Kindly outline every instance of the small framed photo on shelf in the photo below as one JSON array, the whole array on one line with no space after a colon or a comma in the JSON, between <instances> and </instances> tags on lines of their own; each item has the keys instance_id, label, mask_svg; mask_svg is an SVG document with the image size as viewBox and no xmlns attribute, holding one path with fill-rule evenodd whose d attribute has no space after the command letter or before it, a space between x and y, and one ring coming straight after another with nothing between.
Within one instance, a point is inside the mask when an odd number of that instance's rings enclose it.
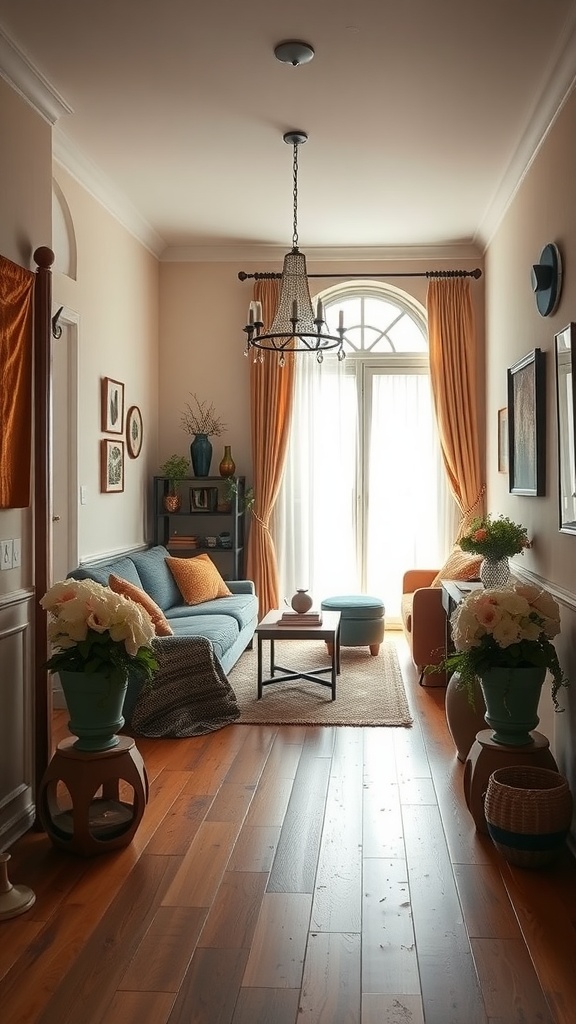
<instances>
[{"instance_id":1,"label":"small framed photo on shelf","mask_svg":"<svg viewBox=\"0 0 576 1024\"><path fill-rule=\"evenodd\" d=\"M101 462L100 468L101 472L101 492L106 493L122 492L124 488L124 442L113 439L102 439L100 456Z\"/></svg>"},{"instance_id":2,"label":"small framed photo on shelf","mask_svg":"<svg viewBox=\"0 0 576 1024\"><path fill-rule=\"evenodd\" d=\"M101 382L101 431L108 433L122 434L124 430L124 384L105 376Z\"/></svg>"},{"instance_id":3,"label":"small framed photo on shelf","mask_svg":"<svg viewBox=\"0 0 576 1024\"><path fill-rule=\"evenodd\" d=\"M508 456L509 450L508 425L508 412L507 408L502 408L498 410L498 472L507 474L509 471L509 460Z\"/></svg>"},{"instance_id":4,"label":"small framed photo on shelf","mask_svg":"<svg viewBox=\"0 0 576 1024\"><path fill-rule=\"evenodd\" d=\"M192 487L190 490L190 512L215 512L218 501L218 487Z\"/></svg>"},{"instance_id":5,"label":"small framed photo on shelf","mask_svg":"<svg viewBox=\"0 0 576 1024\"><path fill-rule=\"evenodd\" d=\"M129 408L126 419L126 444L129 457L134 459L138 457L141 450L143 438L143 428L141 412L137 406L133 406Z\"/></svg>"},{"instance_id":6,"label":"small framed photo on shelf","mask_svg":"<svg viewBox=\"0 0 576 1024\"><path fill-rule=\"evenodd\" d=\"M545 429L546 425L545 392L545 354L537 347L508 369L509 451L509 493L531 496L541 496L545 494Z\"/></svg>"}]
</instances>

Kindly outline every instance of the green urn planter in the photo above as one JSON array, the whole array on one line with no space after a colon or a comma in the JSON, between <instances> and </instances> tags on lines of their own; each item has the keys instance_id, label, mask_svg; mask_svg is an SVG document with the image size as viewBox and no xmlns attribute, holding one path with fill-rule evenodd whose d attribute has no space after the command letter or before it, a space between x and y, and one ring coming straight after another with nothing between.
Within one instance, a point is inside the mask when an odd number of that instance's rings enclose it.
<instances>
[{"instance_id":1,"label":"green urn planter","mask_svg":"<svg viewBox=\"0 0 576 1024\"><path fill-rule=\"evenodd\" d=\"M118 732L125 723L122 713L128 682L127 676L123 684L114 683L104 674L76 672L60 670L59 675L70 718L67 728L79 738L74 745L75 749L91 752L106 750L117 746L119 742Z\"/></svg>"},{"instance_id":2,"label":"green urn planter","mask_svg":"<svg viewBox=\"0 0 576 1024\"><path fill-rule=\"evenodd\" d=\"M546 675L546 668L530 666L515 668L496 667L485 671L479 679L486 706L485 720L494 731L492 738L497 743L512 746L524 746L533 742L530 732L540 723L537 711L542 688Z\"/></svg>"}]
</instances>

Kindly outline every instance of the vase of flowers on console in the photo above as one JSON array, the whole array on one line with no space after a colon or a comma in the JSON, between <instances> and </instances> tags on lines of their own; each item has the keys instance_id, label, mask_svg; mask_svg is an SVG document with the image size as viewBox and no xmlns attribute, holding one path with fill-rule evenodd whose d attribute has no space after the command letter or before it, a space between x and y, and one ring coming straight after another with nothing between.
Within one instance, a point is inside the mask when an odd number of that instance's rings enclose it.
<instances>
[{"instance_id":1,"label":"vase of flowers on console","mask_svg":"<svg viewBox=\"0 0 576 1024\"><path fill-rule=\"evenodd\" d=\"M515 523L507 517L501 516L494 518L489 514L472 521L468 530L460 539L458 543L462 550L482 555L483 561L480 567L480 579L486 588L502 587L508 584L510 576L509 558L515 554L522 554L525 549L530 547L526 529L521 525Z\"/></svg>"}]
</instances>

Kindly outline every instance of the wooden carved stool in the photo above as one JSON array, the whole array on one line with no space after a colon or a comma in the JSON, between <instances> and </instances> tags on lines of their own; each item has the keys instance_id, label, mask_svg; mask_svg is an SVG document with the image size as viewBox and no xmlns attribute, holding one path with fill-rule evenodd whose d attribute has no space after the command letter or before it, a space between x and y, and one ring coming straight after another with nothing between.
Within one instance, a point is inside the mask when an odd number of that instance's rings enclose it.
<instances>
[{"instance_id":1,"label":"wooden carved stool","mask_svg":"<svg viewBox=\"0 0 576 1024\"><path fill-rule=\"evenodd\" d=\"M85 856L90 856L125 846L131 841L142 818L148 798L148 782L144 763L133 738L121 736L117 747L97 752L78 751L74 748L75 736L60 742L39 786L38 809L43 826L53 843L64 850ZM127 784L120 793L120 782Z\"/></svg>"}]
</instances>

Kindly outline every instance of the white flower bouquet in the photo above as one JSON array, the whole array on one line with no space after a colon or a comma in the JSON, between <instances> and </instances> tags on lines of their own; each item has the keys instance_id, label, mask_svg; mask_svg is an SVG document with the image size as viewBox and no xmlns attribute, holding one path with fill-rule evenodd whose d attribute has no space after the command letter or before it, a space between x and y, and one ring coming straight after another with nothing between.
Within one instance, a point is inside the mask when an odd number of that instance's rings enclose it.
<instances>
[{"instance_id":1,"label":"white flower bouquet","mask_svg":"<svg viewBox=\"0 0 576 1024\"><path fill-rule=\"evenodd\" d=\"M124 683L128 674L149 682L157 666L157 660L152 649L152 642L155 632L151 617L143 607L130 599L116 594L109 588L90 580L67 579L52 586L40 601L41 607L49 613L48 634L54 653L47 663L48 669L53 672L66 671L105 675L113 682Z\"/></svg>"},{"instance_id":2,"label":"white flower bouquet","mask_svg":"<svg viewBox=\"0 0 576 1024\"><path fill-rule=\"evenodd\" d=\"M426 671L459 671L461 684L472 698L475 677L494 667L516 668L537 666L546 668L552 675L552 698L556 711L560 710L557 697L559 688L568 684L559 663L555 647L550 640L560 633L559 607L556 601L545 591L533 585L516 584L512 587L473 591L459 604L450 619L451 630L455 651L447 656L440 665L427 666Z\"/></svg>"}]
</instances>

